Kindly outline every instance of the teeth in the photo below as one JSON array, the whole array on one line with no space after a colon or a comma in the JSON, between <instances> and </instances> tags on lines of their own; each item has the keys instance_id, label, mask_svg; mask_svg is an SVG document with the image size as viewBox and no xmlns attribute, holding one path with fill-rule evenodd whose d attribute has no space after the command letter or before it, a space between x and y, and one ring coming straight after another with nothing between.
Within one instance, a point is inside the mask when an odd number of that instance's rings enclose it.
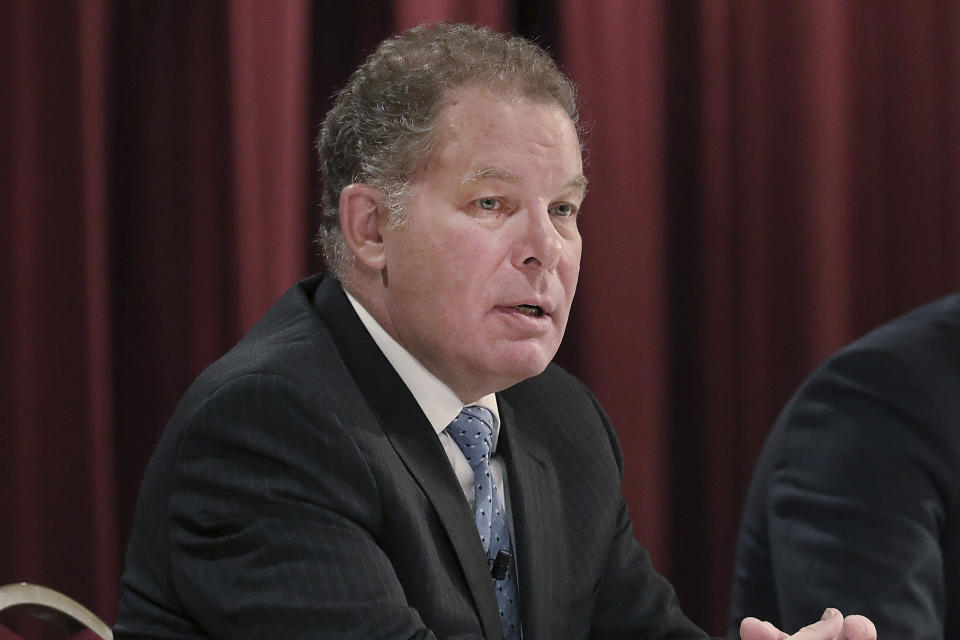
<instances>
[{"instance_id":1,"label":"teeth","mask_svg":"<svg viewBox=\"0 0 960 640\"><path fill-rule=\"evenodd\" d=\"M520 305L516 305L514 308L523 314L537 317L541 316L543 312L541 308L537 306L531 305L522 304Z\"/></svg>"}]
</instances>

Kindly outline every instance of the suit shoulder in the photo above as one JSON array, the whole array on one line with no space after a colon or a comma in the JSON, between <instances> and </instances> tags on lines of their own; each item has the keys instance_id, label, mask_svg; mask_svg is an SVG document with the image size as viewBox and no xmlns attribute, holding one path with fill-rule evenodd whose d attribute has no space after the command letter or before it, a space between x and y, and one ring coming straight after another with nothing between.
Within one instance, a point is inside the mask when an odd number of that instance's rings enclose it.
<instances>
[{"instance_id":1,"label":"suit shoulder","mask_svg":"<svg viewBox=\"0 0 960 640\"><path fill-rule=\"evenodd\" d=\"M953 295L916 309L885 324L834 354L806 379L779 415L761 457L767 466L790 469L805 463L815 467L817 478L838 478L850 492L855 482L869 495L873 486L882 486L885 475L903 478L915 473L930 481L940 496L960 496L956 489L959 476L956 461L960 459L960 432L955 426L960 403L960 296Z\"/></svg>"},{"instance_id":2,"label":"suit shoulder","mask_svg":"<svg viewBox=\"0 0 960 640\"><path fill-rule=\"evenodd\" d=\"M929 404L943 407L946 413L954 413L954 409L960 409L960 395L956 391L960 386L960 294L953 294L908 312L882 325L840 350L824 362L810 377L801 391L813 391L825 385L838 389L849 389L858 393L866 386L882 396L909 399L913 406Z\"/></svg>"},{"instance_id":3,"label":"suit shoulder","mask_svg":"<svg viewBox=\"0 0 960 640\"><path fill-rule=\"evenodd\" d=\"M299 388L321 396L327 391L332 394L338 393L351 379L327 326L314 307L311 299L310 280L299 282L288 290L250 331L226 353L206 368L191 384L174 413L174 419L182 419L194 413L207 401L221 391L239 384L248 386L252 378L277 381L281 380L292 389Z\"/></svg>"},{"instance_id":4,"label":"suit shoulder","mask_svg":"<svg viewBox=\"0 0 960 640\"><path fill-rule=\"evenodd\" d=\"M960 333L960 292L929 303L907 312L881 325L850 345L846 350L873 347L895 348L899 350L911 348L921 348L946 342L957 342L957 338Z\"/></svg>"}]
</instances>

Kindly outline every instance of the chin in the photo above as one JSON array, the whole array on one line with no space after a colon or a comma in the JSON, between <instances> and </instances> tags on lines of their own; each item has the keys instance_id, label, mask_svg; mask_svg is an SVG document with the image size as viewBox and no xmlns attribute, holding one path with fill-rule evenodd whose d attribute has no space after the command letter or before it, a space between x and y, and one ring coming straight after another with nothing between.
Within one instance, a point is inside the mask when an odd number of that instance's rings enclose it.
<instances>
[{"instance_id":1,"label":"chin","mask_svg":"<svg viewBox=\"0 0 960 640\"><path fill-rule=\"evenodd\" d=\"M540 341L522 340L523 341L509 340L501 341L487 342L485 348L477 346L478 352L485 354L484 358L473 361L473 371L478 372L483 371L492 380L498 380L497 387L501 390L542 373L552 360L559 346L551 341L547 345Z\"/></svg>"},{"instance_id":2,"label":"chin","mask_svg":"<svg viewBox=\"0 0 960 640\"><path fill-rule=\"evenodd\" d=\"M509 372L512 382L506 386L511 386L529 378L536 376L543 372L549 364L552 359L552 354L549 358L545 353L528 354L524 358L524 354L519 351L511 355L509 362L504 362L499 371Z\"/></svg>"}]
</instances>

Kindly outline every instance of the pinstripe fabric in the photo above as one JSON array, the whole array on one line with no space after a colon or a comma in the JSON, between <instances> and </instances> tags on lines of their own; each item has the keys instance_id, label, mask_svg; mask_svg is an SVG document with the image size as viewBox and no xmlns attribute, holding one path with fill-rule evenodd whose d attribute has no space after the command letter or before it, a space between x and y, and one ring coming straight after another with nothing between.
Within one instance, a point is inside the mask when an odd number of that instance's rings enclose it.
<instances>
[{"instance_id":1,"label":"pinstripe fabric","mask_svg":"<svg viewBox=\"0 0 960 640\"><path fill-rule=\"evenodd\" d=\"M315 276L296 285L235 348L201 375L186 394L162 436L144 478L126 559L116 638L458 638L501 638L496 600L474 519L439 441L411 395L366 333L335 280ZM704 636L678 611L672 589L650 568L646 554L633 539L619 487L620 453L605 415L579 381L552 365L544 373L498 395L502 421L499 444L508 472L519 563L521 613L524 640L561 640L567 638L699 638Z\"/></svg>"}]
</instances>

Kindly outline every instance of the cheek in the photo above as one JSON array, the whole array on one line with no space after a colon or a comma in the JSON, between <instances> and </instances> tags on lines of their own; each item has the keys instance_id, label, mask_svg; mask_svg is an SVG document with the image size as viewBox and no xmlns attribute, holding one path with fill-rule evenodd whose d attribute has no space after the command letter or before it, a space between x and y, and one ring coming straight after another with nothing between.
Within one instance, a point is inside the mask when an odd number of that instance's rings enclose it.
<instances>
[{"instance_id":1,"label":"cheek","mask_svg":"<svg viewBox=\"0 0 960 640\"><path fill-rule=\"evenodd\" d=\"M403 288L415 289L421 293L428 294L444 281L445 275L459 272L460 268L456 252L451 250L453 243L438 244L417 242L409 242L395 248L393 263L397 278L404 278Z\"/></svg>"},{"instance_id":2,"label":"cheek","mask_svg":"<svg viewBox=\"0 0 960 640\"><path fill-rule=\"evenodd\" d=\"M578 237L576 242L571 245L562 266L561 277L564 287L572 297L578 281L579 275L581 255L581 244Z\"/></svg>"},{"instance_id":3,"label":"cheek","mask_svg":"<svg viewBox=\"0 0 960 640\"><path fill-rule=\"evenodd\" d=\"M442 259L437 259L442 271L437 274L445 288L468 288L478 290L495 285L504 265L509 265L509 244L477 234L467 234L456 240L452 240L445 245L436 249L438 255L442 255Z\"/></svg>"}]
</instances>

